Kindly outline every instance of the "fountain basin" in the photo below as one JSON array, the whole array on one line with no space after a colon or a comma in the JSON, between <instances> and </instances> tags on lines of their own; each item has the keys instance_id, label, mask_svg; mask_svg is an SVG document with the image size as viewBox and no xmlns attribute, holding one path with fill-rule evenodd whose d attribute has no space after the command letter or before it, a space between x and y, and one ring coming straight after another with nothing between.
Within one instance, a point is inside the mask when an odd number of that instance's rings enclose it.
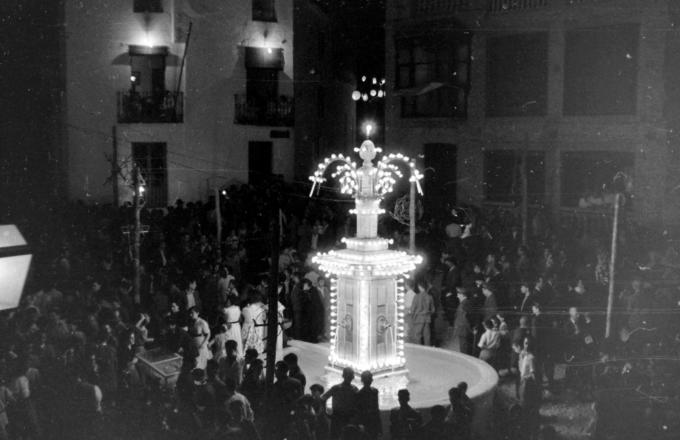
<instances>
[{"instance_id":1,"label":"fountain basin","mask_svg":"<svg viewBox=\"0 0 680 440\"><path fill-rule=\"evenodd\" d=\"M412 344L405 344L406 374L375 379L374 386L380 390L380 406L385 434L385 439L389 438L389 410L398 406L396 394L399 388L408 388L411 398L410 405L421 412L424 420L429 420L429 409L435 405L443 405L448 407L448 389L465 380L468 385L467 393L474 403L475 407L473 423L473 432L485 439L491 427L493 401L498 381L498 376L495 370L485 362L473 357L452 351ZM341 381L338 373L327 370L329 348L328 344L313 344L300 341L289 341L289 347L284 349L284 353L293 352L298 355L300 365L306 376L308 387L316 382L327 388ZM357 371L356 385L360 388L359 375Z\"/></svg>"}]
</instances>

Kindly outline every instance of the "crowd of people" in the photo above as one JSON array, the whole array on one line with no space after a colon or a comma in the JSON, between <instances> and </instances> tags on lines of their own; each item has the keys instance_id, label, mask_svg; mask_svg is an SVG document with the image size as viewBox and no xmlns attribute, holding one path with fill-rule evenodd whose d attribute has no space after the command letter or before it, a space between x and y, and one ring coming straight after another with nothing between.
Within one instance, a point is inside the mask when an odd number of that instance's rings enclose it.
<instances>
[{"instance_id":1,"label":"crowd of people","mask_svg":"<svg viewBox=\"0 0 680 440\"><path fill-rule=\"evenodd\" d=\"M246 185L230 188L217 217L214 203L185 203L180 200L165 210L143 210L142 221L150 227L143 237L139 292L132 281L133 247L128 227L132 209L75 205L59 215L65 227L54 233L54 224L25 227L37 255L20 308L0 313L0 439L106 438L115 419L127 438L303 439L374 438L388 434L395 439L434 438L472 438L473 405L462 383L449 390L450 407L437 405L424 414L409 406L409 390L403 389L384 429L370 373L345 370L340 384L327 388L318 383L308 384L296 355L283 350L289 338L318 343L329 339L329 282L309 263L312 253L339 245L341 237L353 234L345 203L311 201L290 190L276 222L271 222L271 191ZM661 436L677 431L677 353L680 349L680 331L675 320L680 298L675 248L642 246L631 231L623 230L619 276L609 337L605 337L609 256L602 236L553 224L537 213L525 241L515 218L494 211L469 211L462 234L447 234L448 213L433 218L418 234L418 245L427 260L407 289L407 333L410 342L457 350L483 359L516 387L517 404L497 411L494 422L498 438L549 438L554 433L538 414L542 399L572 391L595 406L596 417L590 430L596 438L615 438L628 428ZM270 253L269 227L274 223L280 230L278 293L275 380L270 386L265 381ZM143 360L159 353L177 353L181 359L176 384L170 387L153 375ZM386 216L381 222L382 234L396 237L395 246L404 245L403 236ZM216 218L222 218L223 241L218 245L215 240ZM618 415L624 408L636 425L627 428ZM557 377L555 365L566 365L566 378ZM361 376L362 389L352 384L355 374ZM649 258L639 250L650 248Z\"/></svg>"}]
</instances>

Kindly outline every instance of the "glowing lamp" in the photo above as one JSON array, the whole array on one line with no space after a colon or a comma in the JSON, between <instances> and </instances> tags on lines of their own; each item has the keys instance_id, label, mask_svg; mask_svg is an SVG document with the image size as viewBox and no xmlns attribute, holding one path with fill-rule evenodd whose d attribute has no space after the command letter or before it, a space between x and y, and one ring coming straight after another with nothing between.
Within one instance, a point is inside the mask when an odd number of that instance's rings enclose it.
<instances>
[{"instance_id":1,"label":"glowing lamp","mask_svg":"<svg viewBox=\"0 0 680 440\"><path fill-rule=\"evenodd\" d=\"M16 308L20 302L32 257L27 243L15 225L0 225L0 310Z\"/></svg>"},{"instance_id":2,"label":"glowing lamp","mask_svg":"<svg viewBox=\"0 0 680 440\"><path fill-rule=\"evenodd\" d=\"M364 93L362 96L362 100L365 102L368 101L369 97L368 94Z\"/></svg>"},{"instance_id":3,"label":"glowing lamp","mask_svg":"<svg viewBox=\"0 0 680 440\"><path fill-rule=\"evenodd\" d=\"M370 123L366 123L364 126L364 130L367 138L370 138L370 136L373 131L374 126Z\"/></svg>"},{"instance_id":4,"label":"glowing lamp","mask_svg":"<svg viewBox=\"0 0 680 440\"><path fill-rule=\"evenodd\" d=\"M375 89L371 89L369 93L371 97L375 97L377 95L377 91Z\"/></svg>"},{"instance_id":5,"label":"glowing lamp","mask_svg":"<svg viewBox=\"0 0 680 440\"><path fill-rule=\"evenodd\" d=\"M354 90L356 91L353 91L351 96L354 101L359 101L357 100L361 99L361 94L358 90Z\"/></svg>"}]
</instances>

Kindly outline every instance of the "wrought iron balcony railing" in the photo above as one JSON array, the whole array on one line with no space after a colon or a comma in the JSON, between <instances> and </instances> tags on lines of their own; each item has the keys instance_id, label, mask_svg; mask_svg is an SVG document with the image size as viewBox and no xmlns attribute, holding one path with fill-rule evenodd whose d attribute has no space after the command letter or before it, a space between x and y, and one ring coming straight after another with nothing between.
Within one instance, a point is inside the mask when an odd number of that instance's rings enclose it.
<instances>
[{"instance_id":1,"label":"wrought iron balcony railing","mask_svg":"<svg viewBox=\"0 0 680 440\"><path fill-rule=\"evenodd\" d=\"M183 92L176 93L167 91L163 92L141 92L129 90L118 92L117 96L118 120L119 123L183 123Z\"/></svg>"},{"instance_id":2,"label":"wrought iron balcony railing","mask_svg":"<svg viewBox=\"0 0 680 440\"><path fill-rule=\"evenodd\" d=\"M493 14L515 11L532 10L548 7L550 2L547 0L491 0L490 5L490 12Z\"/></svg>"},{"instance_id":3,"label":"wrought iron balcony railing","mask_svg":"<svg viewBox=\"0 0 680 440\"><path fill-rule=\"evenodd\" d=\"M419 16L437 14L437 15L446 14L452 14L470 8L473 0L416 0L415 5L415 14Z\"/></svg>"},{"instance_id":4,"label":"wrought iron balcony railing","mask_svg":"<svg viewBox=\"0 0 680 440\"><path fill-rule=\"evenodd\" d=\"M250 98L245 94L238 94L234 95L235 111L234 123L238 124L245 125L272 126L294 126L294 105L293 98L289 96L281 96L277 98L265 99Z\"/></svg>"}]
</instances>

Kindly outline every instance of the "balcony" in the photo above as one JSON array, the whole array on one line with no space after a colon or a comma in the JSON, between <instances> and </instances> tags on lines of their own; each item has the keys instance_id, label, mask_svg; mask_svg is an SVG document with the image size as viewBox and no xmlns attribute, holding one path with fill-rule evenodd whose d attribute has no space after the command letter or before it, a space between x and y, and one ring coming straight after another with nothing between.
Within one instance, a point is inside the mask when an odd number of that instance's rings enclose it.
<instances>
[{"instance_id":1,"label":"balcony","mask_svg":"<svg viewBox=\"0 0 680 440\"><path fill-rule=\"evenodd\" d=\"M471 7L472 0L417 0L415 3L415 16L435 16L445 14L452 14Z\"/></svg>"},{"instance_id":2,"label":"balcony","mask_svg":"<svg viewBox=\"0 0 680 440\"><path fill-rule=\"evenodd\" d=\"M275 98L261 100L249 99L246 94L238 94L234 95L235 111L234 123L242 125L271 126L294 126L294 105L293 98L289 96L282 96Z\"/></svg>"},{"instance_id":3,"label":"balcony","mask_svg":"<svg viewBox=\"0 0 680 440\"><path fill-rule=\"evenodd\" d=\"M490 5L490 12L493 14L500 14L508 12L534 10L544 8L549 6L549 0L491 0Z\"/></svg>"},{"instance_id":4,"label":"balcony","mask_svg":"<svg viewBox=\"0 0 680 440\"><path fill-rule=\"evenodd\" d=\"M165 92L160 93L142 92L129 90L118 92L117 97L118 123L183 123L183 93Z\"/></svg>"}]
</instances>

